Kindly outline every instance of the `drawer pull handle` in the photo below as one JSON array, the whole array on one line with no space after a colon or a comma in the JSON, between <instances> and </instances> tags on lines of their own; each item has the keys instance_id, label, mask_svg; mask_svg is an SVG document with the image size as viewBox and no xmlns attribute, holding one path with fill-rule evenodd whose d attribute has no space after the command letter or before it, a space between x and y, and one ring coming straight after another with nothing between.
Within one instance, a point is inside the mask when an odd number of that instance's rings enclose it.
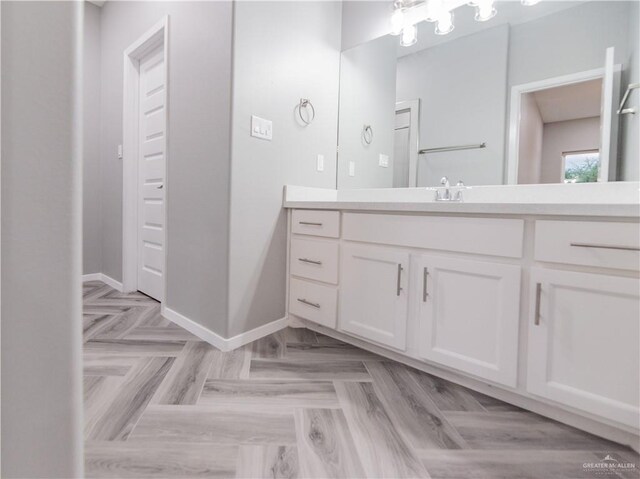
<instances>
[{"instance_id":1,"label":"drawer pull handle","mask_svg":"<svg viewBox=\"0 0 640 479\"><path fill-rule=\"evenodd\" d=\"M298 260L302 262L307 263L318 265L322 265L322 261L318 261L305 258L298 258Z\"/></svg>"},{"instance_id":2,"label":"drawer pull handle","mask_svg":"<svg viewBox=\"0 0 640 479\"><path fill-rule=\"evenodd\" d=\"M397 275L397 296L400 296L402 290L401 283L402 273L403 269L401 264L398 264Z\"/></svg>"},{"instance_id":3,"label":"drawer pull handle","mask_svg":"<svg viewBox=\"0 0 640 479\"><path fill-rule=\"evenodd\" d=\"M312 226L322 226L323 224L324 223L312 222L299 221L300 226L301 225Z\"/></svg>"},{"instance_id":4,"label":"drawer pull handle","mask_svg":"<svg viewBox=\"0 0 640 479\"><path fill-rule=\"evenodd\" d=\"M320 304L311 302L307 300L302 298L298 298L297 301L307 305L315 308L320 309Z\"/></svg>"},{"instance_id":5,"label":"drawer pull handle","mask_svg":"<svg viewBox=\"0 0 640 479\"><path fill-rule=\"evenodd\" d=\"M536 283L536 291L534 321L534 325L538 326L539 324L540 326L540 307L541 293L542 287L541 283Z\"/></svg>"},{"instance_id":6,"label":"drawer pull handle","mask_svg":"<svg viewBox=\"0 0 640 479\"><path fill-rule=\"evenodd\" d=\"M429 273L427 267L425 267L423 271L423 302L426 302L428 297L427 286L428 277Z\"/></svg>"},{"instance_id":7,"label":"drawer pull handle","mask_svg":"<svg viewBox=\"0 0 640 479\"><path fill-rule=\"evenodd\" d=\"M598 244L580 243L576 243L572 242L569 246L576 247L594 248L601 249L612 249L616 250L635 251L640 251L640 247L624 246L608 245Z\"/></svg>"}]
</instances>

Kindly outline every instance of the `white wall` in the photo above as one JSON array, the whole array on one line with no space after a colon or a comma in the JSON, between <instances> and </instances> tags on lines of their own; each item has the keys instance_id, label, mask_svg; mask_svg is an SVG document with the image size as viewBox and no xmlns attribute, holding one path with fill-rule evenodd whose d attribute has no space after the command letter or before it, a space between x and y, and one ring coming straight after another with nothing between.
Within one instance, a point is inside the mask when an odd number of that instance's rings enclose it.
<instances>
[{"instance_id":1,"label":"white wall","mask_svg":"<svg viewBox=\"0 0 640 479\"><path fill-rule=\"evenodd\" d=\"M100 33L101 9L93 4L85 1L84 28L83 81L83 234L83 274L98 273L102 272L101 243L102 239L101 220L101 209L100 138L101 121L100 123L101 52Z\"/></svg>"},{"instance_id":2,"label":"white wall","mask_svg":"<svg viewBox=\"0 0 640 479\"><path fill-rule=\"evenodd\" d=\"M117 148L122 142L123 51L163 17L169 15L169 97L167 207L167 306L223 336L227 328L230 141L232 34L232 2L105 2L102 8L101 33L102 103L101 162L101 230L102 272L117 280L122 279L122 162L117 157Z\"/></svg>"},{"instance_id":3,"label":"white wall","mask_svg":"<svg viewBox=\"0 0 640 479\"><path fill-rule=\"evenodd\" d=\"M469 185L502 184L505 132L507 54L509 39L509 27L503 25L445 43L398 59L397 101L421 98L420 133L420 148L431 148L487 142L487 148L454 152L421 155L418 164L418 186L431 186L439 184L440 177L448 176L451 182L462 180Z\"/></svg>"},{"instance_id":4,"label":"white wall","mask_svg":"<svg viewBox=\"0 0 640 479\"><path fill-rule=\"evenodd\" d=\"M397 38L392 36L383 36L373 41L362 44L342 53L340 67L340 118L338 139L339 151L338 176L337 180L339 188L381 188L393 186L393 160L396 90ZM372 126L373 138L371 144L366 144L363 139L364 124ZM379 167L379 154L387 155L390 159L388 167ZM355 176L349 176L349 162L355 163Z\"/></svg>"},{"instance_id":5,"label":"white wall","mask_svg":"<svg viewBox=\"0 0 640 479\"><path fill-rule=\"evenodd\" d=\"M81 318L81 207L82 171L81 70L82 2L16 2L1 2L2 140L2 202L2 342L1 347L2 413L2 478L67 478L83 476Z\"/></svg>"},{"instance_id":6,"label":"white wall","mask_svg":"<svg viewBox=\"0 0 640 479\"><path fill-rule=\"evenodd\" d=\"M288 183L316 187L335 188L335 172L341 15L341 4L337 2L243 2L235 2L233 113L233 139L229 298L229 337L282 317L285 313L286 219L282 204L283 186ZM273 121L273 142L250 137L250 116L254 114ZM302 126L296 118L295 108L301 98L310 98L316 109L316 120L309 126ZM325 172L315 172L317 153L325 156Z\"/></svg>"},{"instance_id":7,"label":"white wall","mask_svg":"<svg viewBox=\"0 0 640 479\"><path fill-rule=\"evenodd\" d=\"M521 111L519 139L518 164L518 184L535 184L540 183L542 151L543 136L544 126L536 100L533 93L527 93L522 95L521 100Z\"/></svg>"},{"instance_id":8,"label":"white wall","mask_svg":"<svg viewBox=\"0 0 640 479\"><path fill-rule=\"evenodd\" d=\"M542 148L542 157L540 177L540 183L560 183L564 176L562 160L562 155L566 152L599 149L600 137L600 117L589 118L549 123L544 125Z\"/></svg>"},{"instance_id":9,"label":"white wall","mask_svg":"<svg viewBox=\"0 0 640 479\"><path fill-rule=\"evenodd\" d=\"M383 36L390 32L390 18L393 11L393 1L389 0L363 1L344 0L342 4L342 41L341 39L342 50L346 50L355 46Z\"/></svg>"}]
</instances>

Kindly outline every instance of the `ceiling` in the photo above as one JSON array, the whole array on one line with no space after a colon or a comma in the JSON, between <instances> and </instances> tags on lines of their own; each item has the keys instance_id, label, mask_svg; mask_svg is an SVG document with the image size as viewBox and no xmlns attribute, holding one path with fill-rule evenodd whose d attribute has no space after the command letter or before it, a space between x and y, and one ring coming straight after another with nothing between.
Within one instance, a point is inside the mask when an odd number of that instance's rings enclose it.
<instances>
[{"instance_id":1,"label":"ceiling","mask_svg":"<svg viewBox=\"0 0 640 479\"><path fill-rule=\"evenodd\" d=\"M455 29L447 35L438 35L434 33L435 23L424 22L418 23L418 42L409 48L400 46L398 37L398 57L402 57L418 51L487 29L506 24L514 25L528 22L585 3L585 0L575 1L543 1L533 6L523 6L520 1L506 0L508 1L496 1L497 15L489 21L479 22L474 19L475 8L465 5L454 10L454 21Z\"/></svg>"},{"instance_id":2,"label":"ceiling","mask_svg":"<svg viewBox=\"0 0 640 479\"><path fill-rule=\"evenodd\" d=\"M552 88L531 93L534 97L544 123L548 123L594 117L600 116L602 79L597 79L574 84Z\"/></svg>"}]
</instances>

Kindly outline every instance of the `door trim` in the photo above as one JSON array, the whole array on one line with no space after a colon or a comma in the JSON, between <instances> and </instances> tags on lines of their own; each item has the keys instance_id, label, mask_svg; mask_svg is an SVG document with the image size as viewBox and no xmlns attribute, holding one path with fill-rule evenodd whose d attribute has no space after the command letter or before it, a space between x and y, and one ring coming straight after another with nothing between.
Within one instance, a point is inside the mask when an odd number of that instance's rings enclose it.
<instances>
[{"instance_id":1,"label":"door trim","mask_svg":"<svg viewBox=\"0 0 640 479\"><path fill-rule=\"evenodd\" d=\"M167 231L168 178L168 134L169 130L168 113L169 106L168 97L169 84L168 67L169 38L168 34L169 16L167 15L133 43L124 51L123 118L123 209L122 213L123 241L123 279L122 283L124 292L137 291L138 257L138 161L139 143L138 139L139 71L139 61L147 54L162 45L164 52L165 96L165 170L164 247L163 296L163 303L166 297Z\"/></svg>"},{"instance_id":2,"label":"door trim","mask_svg":"<svg viewBox=\"0 0 640 479\"><path fill-rule=\"evenodd\" d=\"M410 115L409 138L409 187L417 187L419 152L419 142L420 104L420 99L416 99L414 100L409 100L396 102L395 112L396 114L401 111L409 110Z\"/></svg>"},{"instance_id":3,"label":"door trim","mask_svg":"<svg viewBox=\"0 0 640 479\"><path fill-rule=\"evenodd\" d=\"M508 151L506 167L506 184L517 184L519 160L518 154L519 150L521 106L521 99L524 94L546 89L556 87L585 82L591 80L600 79L604 79L605 72L605 68L596 68L596 69L565 75L513 86L511 90L508 133ZM615 65L614 70L619 73L621 66L619 65Z\"/></svg>"}]
</instances>

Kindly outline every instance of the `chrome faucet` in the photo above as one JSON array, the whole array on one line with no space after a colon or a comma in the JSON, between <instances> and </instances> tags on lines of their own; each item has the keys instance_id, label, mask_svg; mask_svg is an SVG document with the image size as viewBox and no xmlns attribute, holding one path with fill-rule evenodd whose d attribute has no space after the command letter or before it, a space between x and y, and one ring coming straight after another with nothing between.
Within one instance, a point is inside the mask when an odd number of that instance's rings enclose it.
<instances>
[{"instance_id":1,"label":"chrome faucet","mask_svg":"<svg viewBox=\"0 0 640 479\"><path fill-rule=\"evenodd\" d=\"M440 184L444 186L444 191L440 188L436 189L436 194L435 201L451 201L450 183L446 176L440 180Z\"/></svg>"},{"instance_id":2,"label":"chrome faucet","mask_svg":"<svg viewBox=\"0 0 640 479\"><path fill-rule=\"evenodd\" d=\"M462 190L466 188L462 180L459 180L455 186L455 190L452 195L450 183L446 176L440 180L440 184L444 187L442 188L436 188L436 192L435 201L440 201L463 202Z\"/></svg>"}]
</instances>

